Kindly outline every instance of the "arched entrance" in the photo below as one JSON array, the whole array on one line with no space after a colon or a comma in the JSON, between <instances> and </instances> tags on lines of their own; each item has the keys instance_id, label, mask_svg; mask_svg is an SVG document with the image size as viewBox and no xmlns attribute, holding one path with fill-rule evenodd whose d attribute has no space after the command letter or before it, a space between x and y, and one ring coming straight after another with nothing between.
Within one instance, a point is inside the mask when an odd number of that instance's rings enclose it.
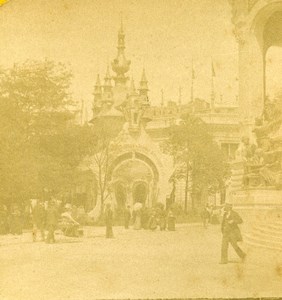
<instances>
[{"instance_id":1,"label":"arched entrance","mask_svg":"<svg viewBox=\"0 0 282 300\"><path fill-rule=\"evenodd\" d=\"M270 100L275 98L279 93L281 97L281 92L282 84L281 86L282 76L282 66L281 68L282 60L282 10L277 12L273 13L266 23L264 30L264 39L265 73L265 91L266 99Z\"/></svg>"},{"instance_id":2,"label":"arched entrance","mask_svg":"<svg viewBox=\"0 0 282 300\"><path fill-rule=\"evenodd\" d=\"M117 206L126 205L133 206L136 202L140 202L149 207L153 205L156 201L157 189L158 180L159 176L154 164L152 168L152 163L148 158L135 153L136 154L131 156L127 154L117 158L116 163L113 167L110 176L112 184L114 188L114 194L116 201ZM121 188L120 183L123 183Z\"/></svg>"},{"instance_id":3,"label":"arched entrance","mask_svg":"<svg viewBox=\"0 0 282 300\"><path fill-rule=\"evenodd\" d=\"M142 183L137 183L133 188L133 201L134 203L139 202L143 204L146 204L147 197L148 195L147 191L147 187L145 183L141 182Z\"/></svg>"},{"instance_id":4,"label":"arched entrance","mask_svg":"<svg viewBox=\"0 0 282 300\"><path fill-rule=\"evenodd\" d=\"M125 186L121 183L117 183L117 184L115 188L115 196L118 209L124 209L126 204L127 196L127 194Z\"/></svg>"}]
</instances>

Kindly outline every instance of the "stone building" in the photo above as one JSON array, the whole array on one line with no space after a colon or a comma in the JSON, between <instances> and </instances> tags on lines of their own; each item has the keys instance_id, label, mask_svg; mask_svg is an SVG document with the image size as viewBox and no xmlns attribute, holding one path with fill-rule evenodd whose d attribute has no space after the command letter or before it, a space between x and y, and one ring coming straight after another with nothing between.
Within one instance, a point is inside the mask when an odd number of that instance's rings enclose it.
<instances>
[{"instance_id":1,"label":"stone building","mask_svg":"<svg viewBox=\"0 0 282 300\"><path fill-rule=\"evenodd\" d=\"M181 172L171 181L175 169L173 158L163 153L160 146L162 142L168 137L168 129L183 113L192 111L210 125L215 139L229 158L233 157L240 140L240 128L238 120L238 106L221 106L198 99L183 104L180 98L176 101L162 102L160 106L151 105L149 95L149 86L144 68L137 90L133 79L126 75L130 69L131 61L126 58L125 51L125 34L122 24L118 34L117 57L111 62L111 69L107 67L103 83L99 74L94 89L93 116L91 122L95 127L102 120L111 124L122 124L122 129L115 141L120 147L116 147L115 157L109 168L109 192L111 201L119 207L128 204L132 206L137 202L141 202L150 207L157 202L165 203L171 199L183 206L185 189ZM191 207L191 196L188 194L188 208Z\"/></svg>"}]
</instances>

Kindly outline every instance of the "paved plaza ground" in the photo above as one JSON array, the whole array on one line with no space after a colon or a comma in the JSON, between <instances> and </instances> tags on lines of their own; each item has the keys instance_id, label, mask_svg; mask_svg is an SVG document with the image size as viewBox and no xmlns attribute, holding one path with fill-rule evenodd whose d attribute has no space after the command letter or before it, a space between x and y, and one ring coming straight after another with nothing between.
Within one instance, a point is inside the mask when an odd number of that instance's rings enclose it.
<instances>
[{"instance_id":1,"label":"paved plaza ground","mask_svg":"<svg viewBox=\"0 0 282 300\"><path fill-rule=\"evenodd\" d=\"M231 248L229 252L232 263L225 265L219 265L221 236L219 226L211 226L206 230L200 225L179 225L176 232L159 232L126 230L121 227L114 228L115 239L104 239L104 228L85 227L85 237L77 239L67 238L57 234L58 243L54 244L47 244L40 242L33 243L29 232L20 237L6 236L0 236L0 300L55 300L59 299L80 300L103 298L171 298L206 297L268 297L282 295L282 272L279 268L280 258L269 250L250 249L243 245L249 256L245 263L241 263Z\"/></svg>"}]
</instances>

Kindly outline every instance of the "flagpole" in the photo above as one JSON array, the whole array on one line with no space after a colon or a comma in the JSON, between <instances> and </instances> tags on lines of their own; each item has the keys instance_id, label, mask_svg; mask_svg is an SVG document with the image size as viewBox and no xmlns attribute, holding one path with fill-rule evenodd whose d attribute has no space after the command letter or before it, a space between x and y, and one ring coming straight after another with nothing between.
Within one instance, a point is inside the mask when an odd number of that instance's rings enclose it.
<instances>
[{"instance_id":1,"label":"flagpole","mask_svg":"<svg viewBox=\"0 0 282 300\"><path fill-rule=\"evenodd\" d=\"M162 88L161 90L161 105L163 108L164 104L164 93Z\"/></svg>"},{"instance_id":2,"label":"flagpole","mask_svg":"<svg viewBox=\"0 0 282 300\"><path fill-rule=\"evenodd\" d=\"M191 66L192 64L191 73L191 101L193 104L194 100L194 75L195 77L194 71L193 60L192 58L192 62Z\"/></svg>"},{"instance_id":3,"label":"flagpole","mask_svg":"<svg viewBox=\"0 0 282 300\"><path fill-rule=\"evenodd\" d=\"M211 79L211 112L214 112L215 97L214 84L215 71L214 70L213 60L211 60L211 74L212 72L211 76L212 74Z\"/></svg>"}]
</instances>

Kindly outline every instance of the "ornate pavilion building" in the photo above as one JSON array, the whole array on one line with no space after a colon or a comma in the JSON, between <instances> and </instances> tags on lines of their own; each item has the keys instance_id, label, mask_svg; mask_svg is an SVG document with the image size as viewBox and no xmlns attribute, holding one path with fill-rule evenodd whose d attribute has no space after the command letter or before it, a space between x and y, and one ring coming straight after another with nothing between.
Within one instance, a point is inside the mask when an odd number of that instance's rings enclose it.
<instances>
[{"instance_id":1,"label":"ornate pavilion building","mask_svg":"<svg viewBox=\"0 0 282 300\"><path fill-rule=\"evenodd\" d=\"M115 142L122 145L115 154L115 158L110 168L109 178L110 182L111 199L119 208L126 204L133 205L137 202L141 202L149 207L158 202L174 201L184 206L185 176L180 172L176 172L172 157L165 155L161 149L160 145L168 136L168 129L183 113L192 111L210 125L215 139L220 145L228 157L233 157L240 141L240 129L238 119L238 108L230 106L225 107L216 105L200 99L196 99L187 104L182 104L179 98L178 102L170 101L165 105L162 100L161 106L151 106L148 94L149 90L145 70L143 70L138 89L135 88L134 81L126 75L130 69L131 61L125 57L125 34L122 24L118 34L117 56L111 63L111 71L108 65L103 84L98 74L94 90L93 117L91 121L94 126L102 120L111 124L123 124L122 129ZM89 209L96 205L97 191L90 186L82 188L87 202L92 204L86 205ZM192 206L191 195L188 195L188 209ZM216 201L215 194L212 201ZM114 77L111 72L115 73Z\"/></svg>"}]
</instances>

